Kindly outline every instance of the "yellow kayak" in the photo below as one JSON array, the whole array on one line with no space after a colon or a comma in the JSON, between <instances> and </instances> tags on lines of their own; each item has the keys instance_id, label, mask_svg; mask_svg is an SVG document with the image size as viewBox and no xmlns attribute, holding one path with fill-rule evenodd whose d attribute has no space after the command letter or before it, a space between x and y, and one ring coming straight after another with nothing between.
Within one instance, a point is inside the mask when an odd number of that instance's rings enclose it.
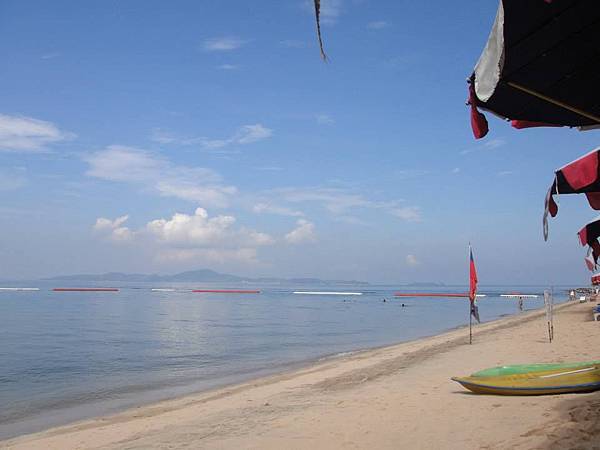
<instances>
[{"instance_id":1,"label":"yellow kayak","mask_svg":"<svg viewBox=\"0 0 600 450\"><path fill-rule=\"evenodd\" d=\"M578 368L564 368L519 374L485 377L453 377L452 380L457 382L470 391L483 394L508 395L537 395L582 392L588 392L600 389L600 365L593 365L588 367Z\"/></svg>"}]
</instances>

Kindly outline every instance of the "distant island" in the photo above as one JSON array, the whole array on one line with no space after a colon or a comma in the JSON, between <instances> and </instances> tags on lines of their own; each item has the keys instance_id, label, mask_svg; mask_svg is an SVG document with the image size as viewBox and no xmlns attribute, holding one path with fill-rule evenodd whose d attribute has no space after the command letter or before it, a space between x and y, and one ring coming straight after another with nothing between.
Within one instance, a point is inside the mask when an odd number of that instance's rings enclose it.
<instances>
[{"instance_id":1,"label":"distant island","mask_svg":"<svg viewBox=\"0 0 600 450\"><path fill-rule=\"evenodd\" d=\"M336 285L369 285L369 282L350 280L324 280L316 278L284 278L270 277L258 278L242 277L234 275L221 273L208 269L202 269L198 270L188 271L170 275L148 274L133 274L116 272L112 272L101 274L85 274L65 275L46 278L44 280L59 281L113 282L196 282L229 283L284 284Z\"/></svg>"}]
</instances>

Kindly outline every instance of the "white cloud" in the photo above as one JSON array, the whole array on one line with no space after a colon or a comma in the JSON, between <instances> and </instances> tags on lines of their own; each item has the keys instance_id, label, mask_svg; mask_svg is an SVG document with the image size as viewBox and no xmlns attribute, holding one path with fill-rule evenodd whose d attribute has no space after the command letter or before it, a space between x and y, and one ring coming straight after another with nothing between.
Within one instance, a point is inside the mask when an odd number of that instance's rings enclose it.
<instances>
[{"instance_id":1,"label":"white cloud","mask_svg":"<svg viewBox=\"0 0 600 450\"><path fill-rule=\"evenodd\" d=\"M176 247L208 248L221 247L255 247L274 243L273 239L267 234L245 229L234 230L233 226L236 220L233 216L221 215L209 218L207 211L202 208L197 208L194 215L179 213L174 214L171 219L159 219L149 222L146 227L148 232L157 238L160 242L172 245Z\"/></svg>"},{"instance_id":2,"label":"white cloud","mask_svg":"<svg viewBox=\"0 0 600 450\"><path fill-rule=\"evenodd\" d=\"M233 145L245 145L257 142L269 138L273 135L273 130L259 123L255 124L243 125L230 137L222 139L211 139L204 137L180 137L161 129L153 129L150 139L161 144L173 144L187 146L198 145L204 149L213 150L218 150Z\"/></svg>"},{"instance_id":3,"label":"white cloud","mask_svg":"<svg viewBox=\"0 0 600 450\"><path fill-rule=\"evenodd\" d=\"M395 208L391 209L391 214L405 221L414 222L421 221L421 215L420 208L412 206L403 207Z\"/></svg>"},{"instance_id":4,"label":"white cloud","mask_svg":"<svg viewBox=\"0 0 600 450\"><path fill-rule=\"evenodd\" d=\"M163 261L175 261L198 260L210 262L223 262L233 260L249 262L257 262L257 248L274 244L275 240L268 234L243 227L235 227L236 218L229 215L218 215L210 218L205 208L197 208L193 214L175 213L171 218L150 220L143 228L134 231L122 226L129 216L123 216L113 220L99 217L94 227L97 232L107 233L110 238L116 241L133 241L146 250L152 251L157 259Z\"/></svg>"},{"instance_id":5,"label":"white cloud","mask_svg":"<svg viewBox=\"0 0 600 450\"><path fill-rule=\"evenodd\" d=\"M23 116L13 116L0 114L0 151L25 152L40 152L45 151L48 145L74 138L74 134L62 131L57 126L50 122Z\"/></svg>"},{"instance_id":6,"label":"white cloud","mask_svg":"<svg viewBox=\"0 0 600 450\"><path fill-rule=\"evenodd\" d=\"M94 230L107 235L110 239L117 241L128 241L132 240L134 236L131 230L127 227L121 226L127 221L129 217L128 215L124 215L112 220L102 217L97 219L94 226Z\"/></svg>"},{"instance_id":7,"label":"white cloud","mask_svg":"<svg viewBox=\"0 0 600 450\"><path fill-rule=\"evenodd\" d=\"M336 23L338 19L342 12L343 6L343 0L321 0L320 5L320 18L321 24L326 25L331 25ZM310 0L305 2L305 9L312 12L314 15L314 4L312 0Z\"/></svg>"},{"instance_id":8,"label":"white cloud","mask_svg":"<svg viewBox=\"0 0 600 450\"><path fill-rule=\"evenodd\" d=\"M285 241L291 244L296 244L308 242L313 242L316 240L315 227L313 223L308 221L304 219L299 219L297 222L297 227L287 234L285 236Z\"/></svg>"},{"instance_id":9,"label":"white cloud","mask_svg":"<svg viewBox=\"0 0 600 450\"><path fill-rule=\"evenodd\" d=\"M459 154L464 155L474 152L485 150L493 150L502 147L507 143L503 139L497 138L495 139L488 140L478 145L468 149L462 150Z\"/></svg>"},{"instance_id":10,"label":"white cloud","mask_svg":"<svg viewBox=\"0 0 600 450\"><path fill-rule=\"evenodd\" d=\"M389 26L389 23L385 21L381 20L379 21L373 21L368 23L367 26L368 29L377 30L381 29L386 28Z\"/></svg>"},{"instance_id":11,"label":"white cloud","mask_svg":"<svg viewBox=\"0 0 600 450\"><path fill-rule=\"evenodd\" d=\"M338 214L344 213L346 210L361 207L372 207L374 203L359 194L351 193L339 188L322 188L317 187L313 188L285 188L274 191L280 195L285 201L293 203L314 202L320 204L331 213Z\"/></svg>"},{"instance_id":12,"label":"white cloud","mask_svg":"<svg viewBox=\"0 0 600 450\"><path fill-rule=\"evenodd\" d=\"M271 129L267 128L260 124L255 124L253 125L244 125L233 138L235 142L243 145L255 142L271 137L273 133Z\"/></svg>"},{"instance_id":13,"label":"white cloud","mask_svg":"<svg viewBox=\"0 0 600 450\"><path fill-rule=\"evenodd\" d=\"M458 167L454 167L456 168L452 169L451 173L456 174L460 172L462 170Z\"/></svg>"},{"instance_id":14,"label":"white cloud","mask_svg":"<svg viewBox=\"0 0 600 450\"><path fill-rule=\"evenodd\" d=\"M154 129L153 128L150 138L153 141L162 144L178 143L179 139L174 135L163 129L158 128Z\"/></svg>"},{"instance_id":15,"label":"white cloud","mask_svg":"<svg viewBox=\"0 0 600 450\"><path fill-rule=\"evenodd\" d=\"M235 70L239 69L239 67L238 65L230 64L222 64L216 67L221 70Z\"/></svg>"},{"instance_id":16,"label":"white cloud","mask_svg":"<svg viewBox=\"0 0 600 450\"><path fill-rule=\"evenodd\" d=\"M84 159L90 165L87 175L105 180L130 183L136 184L161 196L174 197L207 205L219 207L224 207L228 205L230 196L237 192L235 187L223 184L221 177L215 172L209 169L198 167L191 167L176 165L161 157L140 149L124 146L112 145L103 150L87 155Z\"/></svg>"},{"instance_id":17,"label":"white cloud","mask_svg":"<svg viewBox=\"0 0 600 450\"><path fill-rule=\"evenodd\" d=\"M318 124L323 125L331 125L335 123L335 120L328 114L316 114L315 118Z\"/></svg>"},{"instance_id":18,"label":"white cloud","mask_svg":"<svg viewBox=\"0 0 600 450\"><path fill-rule=\"evenodd\" d=\"M506 143L504 140L500 139L494 139L487 141L483 144L485 148L492 149L498 148L505 145Z\"/></svg>"},{"instance_id":19,"label":"white cloud","mask_svg":"<svg viewBox=\"0 0 600 450\"><path fill-rule=\"evenodd\" d=\"M419 265L420 263L417 259L415 255L411 254L408 254L406 257L406 264L409 266L414 267Z\"/></svg>"},{"instance_id":20,"label":"white cloud","mask_svg":"<svg viewBox=\"0 0 600 450\"><path fill-rule=\"evenodd\" d=\"M222 37L206 39L203 43L203 49L206 51L230 51L238 49L248 42L237 37L229 36L227 37Z\"/></svg>"},{"instance_id":21,"label":"white cloud","mask_svg":"<svg viewBox=\"0 0 600 450\"><path fill-rule=\"evenodd\" d=\"M362 194L344 188L320 187L308 187L304 188L286 188L276 189L269 192L270 196L273 200L264 203L289 204L313 203L323 208L337 217L344 216L348 216L348 212L360 209L373 209L380 210L406 221L417 221L421 220L420 208L413 206L404 206L399 200L389 201L378 201L367 198Z\"/></svg>"},{"instance_id":22,"label":"white cloud","mask_svg":"<svg viewBox=\"0 0 600 450\"><path fill-rule=\"evenodd\" d=\"M129 217L128 215L118 217L111 221L110 219L104 218L98 218L94 226L94 229L99 230L111 230L120 227L123 223L127 221Z\"/></svg>"},{"instance_id":23,"label":"white cloud","mask_svg":"<svg viewBox=\"0 0 600 450\"><path fill-rule=\"evenodd\" d=\"M300 217L305 215L300 211L295 210L291 208L274 205L267 203L258 203L252 207L252 211L258 214L265 213L285 216L296 217Z\"/></svg>"}]
</instances>

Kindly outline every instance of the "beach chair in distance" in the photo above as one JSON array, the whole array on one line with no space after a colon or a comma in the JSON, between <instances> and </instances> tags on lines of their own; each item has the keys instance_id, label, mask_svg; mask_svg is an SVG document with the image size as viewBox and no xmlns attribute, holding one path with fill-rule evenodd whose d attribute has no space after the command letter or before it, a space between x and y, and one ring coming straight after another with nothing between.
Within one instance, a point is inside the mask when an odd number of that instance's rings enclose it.
<instances>
[{"instance_id":1,"label":"beach chair in distance","mask_svg":"<svg viewBox=\"0 0 600 450\"><path fill-rule=\"evenodd\" d=\"M600 321L600 304L597 304L593 309L593 315L594 321Z\"/></svg>"},{"instance_id":2,"label":"beach chair in distance","mask_svg":"<svg viewBox=\"0 0 600 450\"><path fill-rule=\"evenodd\" d=\"M585 296L580 296L579 299L579 303L585 303L587 300Z\"/></svg>"}]
</instances>

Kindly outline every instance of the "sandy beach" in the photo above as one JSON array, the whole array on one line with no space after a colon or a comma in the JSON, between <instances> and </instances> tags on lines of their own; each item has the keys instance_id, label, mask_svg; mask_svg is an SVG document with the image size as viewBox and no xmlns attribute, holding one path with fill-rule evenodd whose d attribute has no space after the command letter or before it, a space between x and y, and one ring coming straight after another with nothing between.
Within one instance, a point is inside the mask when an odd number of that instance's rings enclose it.
<instances>
[{"instance_id":1,"label":"sandy beach","mask_svg":"<svg viewBox=\"0 0 600 450\"><path fill-rule=\"evenodd\" d=\"M592 321L591 304L568 303L555 307L555 341L548 343L544 311L533 311L474 327L474 345L468 345L468 329L459 329L433 337L353 354L323 361L302 369L225 388L129 410L116 415L89 420L2 442L0 447L14 449L146 449L150 448L261 449L318 449L355 448L359 449L438 448L455 449L498 448L600 448L600 393L522 397L483 396L471 394L449 379L455 375L465 375L489 366L533 362L558 362L600 359L596 345L600 331L598 323Z\"/></svg>"}]
</instances>

